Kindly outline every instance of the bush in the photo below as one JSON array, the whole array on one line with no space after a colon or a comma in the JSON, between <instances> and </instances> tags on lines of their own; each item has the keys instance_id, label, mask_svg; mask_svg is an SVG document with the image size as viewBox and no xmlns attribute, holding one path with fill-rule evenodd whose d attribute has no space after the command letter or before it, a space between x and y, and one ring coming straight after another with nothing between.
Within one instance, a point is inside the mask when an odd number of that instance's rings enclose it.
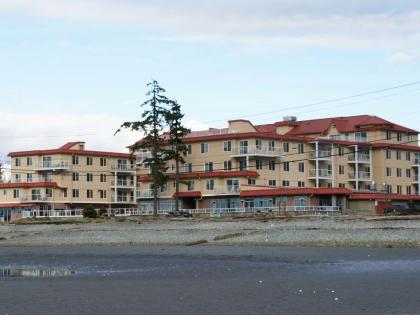
<instances>
[{"instance_id":1,"label":"bush","mask_svg":"<svg viewBox=\"0 0 420 315\"><path fill-rule=\"evenodd\" d=\"M84 210L83 211L83 217L86 218L97 218L98 216L97 212L93 206L86 206Z\"/></svg>"}]
</instances>

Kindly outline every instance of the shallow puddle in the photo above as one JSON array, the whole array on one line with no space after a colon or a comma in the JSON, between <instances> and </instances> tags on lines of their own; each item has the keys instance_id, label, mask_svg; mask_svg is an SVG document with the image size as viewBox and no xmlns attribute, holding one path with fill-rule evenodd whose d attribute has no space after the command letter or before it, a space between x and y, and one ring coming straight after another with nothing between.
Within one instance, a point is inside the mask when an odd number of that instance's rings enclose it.
<instances>
[{"instance_id":1,"label":"shallow puddle","mask_svg":"<svg viewBox=\"0 0 420 315\"><path fill-rule=\"evenodd\" d=\"M0 268L0 278L12 278L35 277L65 277L75 275L75 272L70 270L64 269L52 269L30 268Z\"/></svg>"}]
</instances>

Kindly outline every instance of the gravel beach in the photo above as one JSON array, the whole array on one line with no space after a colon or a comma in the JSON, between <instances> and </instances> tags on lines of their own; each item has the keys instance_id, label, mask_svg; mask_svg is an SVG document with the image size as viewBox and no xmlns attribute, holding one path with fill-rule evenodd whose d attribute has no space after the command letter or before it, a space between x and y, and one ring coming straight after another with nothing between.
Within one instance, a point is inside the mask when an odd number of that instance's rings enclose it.
<instances>
[{"instance_id":1,"label":"gravel beach","mask_svg":"<svg viewBox=\"0 0 420 315\"><path fill-rule=\"evenodd\" d=\"M321 218L275 219L255 220L251 219L243 220L204 220L196 219L174 220L129 220L122 222L111 220L106 220L94 223L74 223L62 224L63 222L44 224L0 224L0 246L60 246L83 245L193 245L197 244L218 245L264 245L317 246L350 246L373 247L420 247L420 221L404 219L394 220L370 220L365 218L335 217Z\"/></svg>"}]
</instances>

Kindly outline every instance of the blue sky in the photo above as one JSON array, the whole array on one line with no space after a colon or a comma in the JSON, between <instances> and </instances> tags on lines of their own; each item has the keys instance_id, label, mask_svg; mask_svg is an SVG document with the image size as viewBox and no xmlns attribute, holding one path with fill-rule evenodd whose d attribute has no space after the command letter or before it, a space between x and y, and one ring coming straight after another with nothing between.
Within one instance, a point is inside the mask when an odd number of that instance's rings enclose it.
<instances>
[{"instance_id":1,"label":"blue sky","mask_svg":"<svg viewBox=\"0 0 420 315\"><path fill-rule=\"evenodd\" d=\"M277 110L274 114L249 117L255 124L281 120L283 115L296 115L301 119L342 115L374 114L420 130L419 85L348 101L288 111L282 109L388 87L420 80L420 3L416 1L357 0L344 2L328 0L295 1L289 0L230 0L130 1L94 0L88 1L68 0L0 0L0 160L10 151L33 148L51 148L69 140L86 140L88 148L122 150L137 137L128 133L113 138L112 133L122 121L135 119L140 111L138 105L144 100L145 84L155 78L166 88L170 97L175 98L182 104L188 124L195 129L224 126L223 120L256 113Z\"/></svg>"}]
</instances>

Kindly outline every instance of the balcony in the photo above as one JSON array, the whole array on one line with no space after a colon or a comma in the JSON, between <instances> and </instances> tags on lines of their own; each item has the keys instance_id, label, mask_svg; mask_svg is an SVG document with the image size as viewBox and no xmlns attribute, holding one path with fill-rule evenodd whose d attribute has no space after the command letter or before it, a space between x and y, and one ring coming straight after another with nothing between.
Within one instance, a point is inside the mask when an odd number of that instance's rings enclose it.
<instances>
[{"instance_id":1,"label":"balcony","mask_svg":"<svg viewBox=\"0 0 420 315\"><path fill-rule=\"evenodd\" d=\"M418 176L417 174L413 176L413 183L415 184L419 184L419 174Z\"/></svg>"},{"instance_id":2,"label":"balcony","mask_svg":"<svg viewBox=\"0 0 420 315\"><path fill-rule=\"evenodd\" d=\"M34 166L34 170L37 171L64 171L69 169L69 164L67 161L63 161L58 160L54 161L46 161L42 162L39 164Z\"/></svg>"},{"instance_id":3,"label":"balcony","mask_svg":"<svg viewBox=\"0 0 420 315\"><path fill-rule=\"evenodd\" d=\"M136 167L135 165L127 164L118 164L111 166L111 172L131 173L135 173L136 171Z\"/></svg>"},{"instance_id":4,"label":"balcony","mask_svg":"<svg viewBox=\"0 0 420 315\"><path fill-rule=\"evenodd\" d=\"M358 177L357 179L360 181L369 181L371 180L371 176L370 172L360 172L358 173ZM350 173L349 175L348 173L349 180L352 181L356 180L356 174L357 173Z\"/></svg>"},{"instance_id":5,"label":"balcony","mask_svg":"<svg viewBox=\"0 0 420 315\"><path fill-rule=\"evenodd\" d=\"M148 189L144 190L136 191L136 197L137 199L141 199L154 198L154 191L151 189Z\"/></svg>"},{"instance_id":6,"label":"balcony","mask_svg":"<svg viewBox=\"0 0 420 315\"><path fill-rule=\"evenodd\" d=\"M136 202L133 197L129 196L117 196L117 198L113 197L112 196L111 201L112 203L121 204L132 204L136 203Z\"/></svg>"},{"instance_id":7,"label":"balcony","mask_svg":"<svg viewBox=\"0 0 420 315\"><path fill-rule=\"evenodd\" d=\"M135 189L136 185L134 180L118 180L116 181L112 181L111 183L111 187L114 188L122 188L131 189Z\"/></svg>"},{"instance_id":8,"label":"balcony","mask_svg":"<svg viewBox=\"0 0 420 315\"><path fill-rule=\"evenodd\" d=\"M242 157L246 156L265 157L280 157L283 151L279 148L273 147L257 147L243 146L245 147L233 148L231 153L231 157Z\"/></svg>"},{"instance_id":9,"label":"balcony","mask_svg":"<svg viewBox=\"0 0 420 315\"><path fill-rule=\"evenodd\" d=\"M215 189L211 190L208 190L209 195L210 194L219 195L239 195L241 190L240 186L235 185L231 185L229 186L218 186L213 188Z\"/></svg>"},{"instance_id":10,"label":"balcony","mask_svg":"<svg viewBox=\"0 0 420 315\"><path fill-rule=\"evenodd\" d=\"M136 163L137 165L141 165L143 163L145 159L148 159L152 157L152 156L151 152L145 151L146 152L141 152L137 153L136 158Z\"/></svg>"},{"instance_id":11,"label":"balcony","mask_svg":"<svg viewBox=\"0 0 420 315\"><path fill-rule=\"evenodd\" d=\"M33 194L35 195L25 195L20 197L20 202L24 203L33 202L50 202L52 198L51 196L45 195Z\"/></svg>"},{"instance_id":12,"label":"balcony","mask_svg":"<svg viewBox=\"0 0 420 315\"><path fill-rule=\"evenodd\" d=\"M316 177L323 179L332 179L333 173L332 175L332 170L326 169L317 169L319 170L314 169L310 169L309 172L309 178L318 178Z\"/></svg>"},{"instance_id":13,"label":"balcony","mask_svg":"<svg viewBox=\"0 0 420 315\"><path fill-rule=\"evenodd\" d=\"M310 152L309 154L309 158L313 160L317 160L315 159L322 160L332 160L332 151L328 150L318 150L318 155L317 152Z\"/></svg>"},{"instance_id":14,"label":"balcony","mask_svg":"<svg viewBox=\"0 0 420 315\"><path fill-rule=\"evenodd\" d=\"M414 161L413 166L416 167L420 166L420 158L415 158Z\"/></svg>"},{"instance_id":15,"label":"balcony","mask_svg":"<svg viewBox=\"0 0 420 315\"><path fill-rule=\"evenodd\" d=\"M371 162L370 155L368 154L363 153L359 153L358 155L357 153L357 159L358 163L369 163ZM353 155L348 155L348 162L351 163L355 163L356 161L356 154L351 154Z\"/></svg>"}]
</instances>

